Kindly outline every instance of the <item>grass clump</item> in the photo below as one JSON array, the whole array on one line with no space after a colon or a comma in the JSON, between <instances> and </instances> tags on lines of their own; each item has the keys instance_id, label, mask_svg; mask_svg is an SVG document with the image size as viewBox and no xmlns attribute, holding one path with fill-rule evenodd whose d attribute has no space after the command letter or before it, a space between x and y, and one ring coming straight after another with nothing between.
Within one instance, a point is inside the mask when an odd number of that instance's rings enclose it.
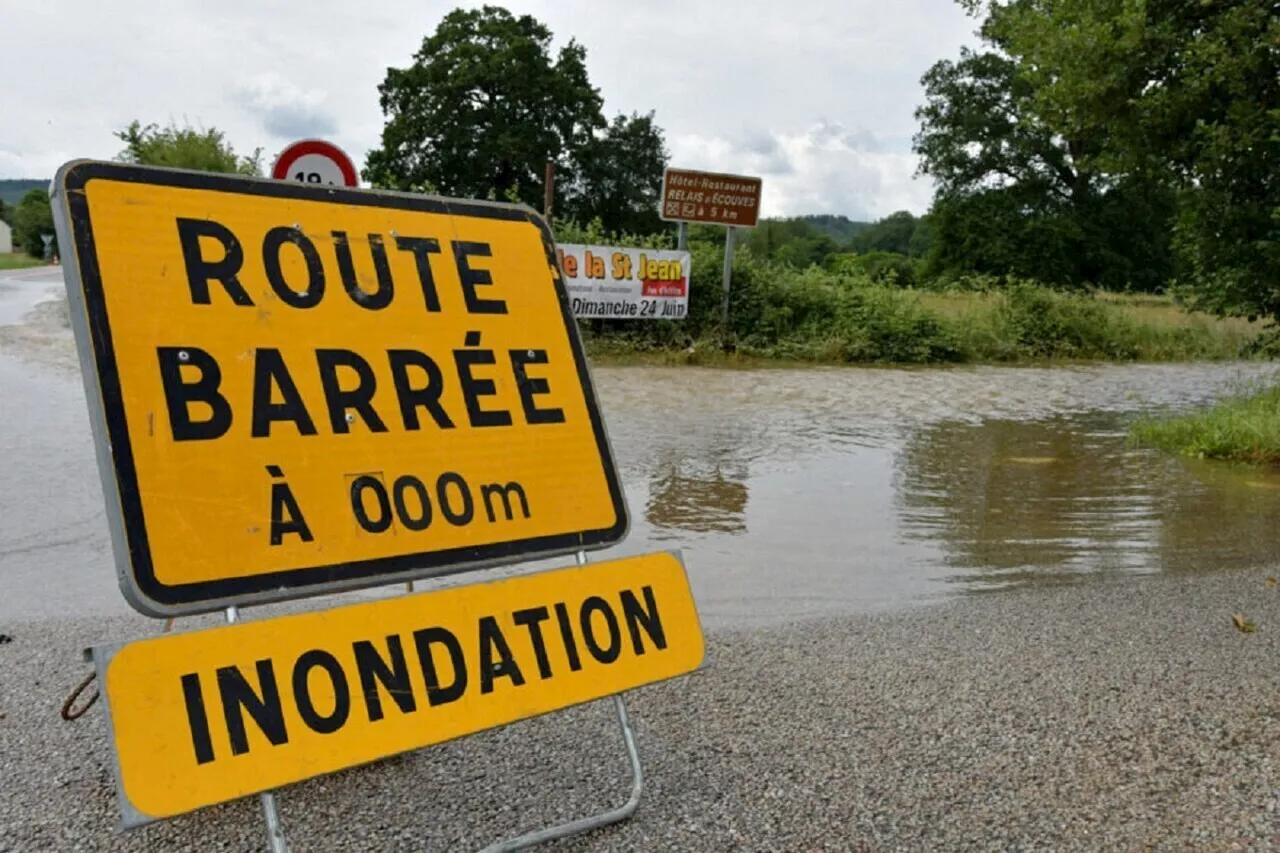
<instances>
[{"instance_id":1,"label":"grass clump","mask_svg":"<svg viewBox=\"0 0 1280 853\"><path fill-rule=\"evenodd\" d=\"M45 263L42 259L35 258L24 253L6 253L0 252L0 270L8 270L21 269L39 266Z\"/></svg>"},{"instance_id":2,"label":"grass clump","mask_svg":"<svg viewBox=\"0 0 1280 853\"><path fill-rule=\"evenodd\" d=\"M1225 460L1280 468L1280 381L1269 385L1256 385L1203 410L1179 416L1141 419L1131 427L1131 437L1135 443L1186 457Z\"/></svg>"}]
</instances>

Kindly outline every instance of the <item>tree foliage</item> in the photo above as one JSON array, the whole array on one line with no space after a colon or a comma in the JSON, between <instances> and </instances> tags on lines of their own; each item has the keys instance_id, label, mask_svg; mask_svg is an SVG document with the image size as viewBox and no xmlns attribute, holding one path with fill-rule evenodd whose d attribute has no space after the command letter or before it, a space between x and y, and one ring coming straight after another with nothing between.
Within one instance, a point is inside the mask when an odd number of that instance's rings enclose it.
<instances>
[{"instance_id":1,"label":"tree foliage","mask_svg":"<svg viewBox=\"0 0 1280 853\"><path fill-rule=\"evenodd\" d=\"M923 224L925 219L916 217L908 211L898 211L878 221L865 230L854 236L850 243L850 247L853 251L861 253L872 252L884 252L916 257L924 254L928 248L928 230Z\"/></svg>"},{"instance_id":2,"label":"tree foliage","mask_svg":"<svg viewBox=\"0 0 1280 853\"><path fill-rule=\"evenodd\" d=\"M821 263L840 248L836 241L803 218L763 219L746 236L745 245L758 257L769 260L775 260L791 266L802 267Z\"/></svg>"},{"instance_id":3,"label":"tree foliage","mask_svg":"<svg viewBox=\"0 0 1280 853\"><path fill-rule=\"evenodd\" d=\"M556 170L556 215L587 221L597 217L612 231L652 230L661 226L656 211L667 154L653 115L616 116L611 123L604 120L602 98L587 78L585 48L572 39L552 56L552 31L530 15L517 17L499 7L452 10L423 42L408 68L389 68L379 90L381 107L387 118L379 147L368 154L364 175L374 186L479 198L505 197L509 194L541 210L545 188L545 162L553 160Z\"/></svg>"},{"instance_id":4,"label":"tree foliage","mask_svg":"<svg viewBox=\"0 0 1280 853\"><path fill-rule=\"evenodd\" d=\"M1135 282L1174 278L1189 286L1201 305L1225 313L1280 316L1280 7L1272 0L960 0L984 20L981 33L990 50L936 66L924 78L930 101L920 112L922 127L916 142L926 170L940 181L938 251L953 263L1014 264L1003 252L1004 235L983 240L961 211L1008 206L999 222L1011 225L1020 215L1037 221L1023 226L1058 249L1045 257L1047 281ZM1033 255L1046 244L1029 240L1025 251L1010 247L1024 271L1038 266Z\"/></svg>"},{"instance_id":5,"label":"tree foliage","mask_svg":"<svg viewBox=\"0 0 1280 853\"><path fill-rule=\"evenodd\" d=\"M1086 131L1104 135L1107 141L1098 162L1118 174L1160 173L1178 196L1173 240L1184 265L1185 278L1204 305L1222 312L1280 316L1280 6L1271 0L1023 0L989 6L990 29L1019 57L1036 89L1038 110L1064 132Z\"/></svg>"},{"instance_id":6,"label":"tree foliage","mask_svg":"<svg viewBox=\"0 0 1280 853\"><path fill-rule=\"evenodd\" d=\"M1064 134L1037 110L1038 87L1017 61L996 51L978 52L964 49L958 62L940 61L923 76L927 102L916 113L922 124L914 142L923 170L937 181L930 269L935 274L967 271L1032 278L1064 287L1095 284L1114 289L1158 290L1172 272L1168 233L1172 208L1160 202L1158 185L1100 171L1097 158L1105 149L1105 131L1083 126ZM1137 242L1145 247L1142 264L1130 262L1125 249ZM994 27L986 26L983 34L998 45Z\"/></svg>"},{"instance_id":7,"label":"tree foliage","mask_svg":"<svg viewBox=\"0 0 1280 853\"><path fill-rule=\"evenodd\" d=\"M7 206L3 200L0 200L0 222L12 225L12 212L8 205Z\"/></svg>"},{"instance_id":8,"label":"tree foliage","mask_svg":"<svg viewBox=\"0 0 1280 853\"><path fill-rule=\"evenodd\" d=\"M214 128L198 130L189 126L179 128L175 123L163 128L155 124L143 126L136 119L125 129L114 134L127 146L116 156L119 161L136 164L258 176L262 174L261 150L257 148L252 155L239 156L225 139L222 132Z\"/></svg>"},{"instance_id":9,"label":"tree foliage","mask_svg":"<svg viewBox=\"0 0 1280 853\"><path fill-rule=\"evenodd\" d=\"M14 208L12 225L14 246L37 258L44 256L44 246L42 235L51 235L55 233L49 197L44 189L32 189L25 194L18 205Z\"/></svg>"}]
</instances>

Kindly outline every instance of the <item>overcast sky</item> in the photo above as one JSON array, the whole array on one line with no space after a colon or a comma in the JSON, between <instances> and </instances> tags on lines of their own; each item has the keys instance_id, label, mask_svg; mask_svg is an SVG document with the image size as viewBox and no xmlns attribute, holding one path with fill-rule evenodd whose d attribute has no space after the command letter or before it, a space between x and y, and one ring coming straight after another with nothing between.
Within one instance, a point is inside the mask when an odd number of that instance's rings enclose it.
<instances>
[{"instance_id":1,"label":"overcast sky","mask_svg":"<svg viewBox=\"0 0 1280 853\"><path fill-rule=\"evenodd\" d=\"M503 4L515 14L530 13L551 27L558 45L574 37L587 48L590 77L604 98L607 113L655 110L675 166L762 175L765 214L842 213L856 219L878 218L901 208L923 213L932 195L928 179L913 179L916 163L910 149L922 73L938 58L954 58L962 44L973 44L975 24L950 0L537 0ZM133 119L164 124L171 120L221 128L238 151L262 147L268 162L290 140L317 135L340 144L363 166L366 151L378 144L383 121L376 94L388 66L403 67L449 9L481 3L422 0L216 0L4 0L0 21L0 178L50 178L60 163L78 157L111 158L122 146L112 134Z\"/></svg>"}]
</instances>

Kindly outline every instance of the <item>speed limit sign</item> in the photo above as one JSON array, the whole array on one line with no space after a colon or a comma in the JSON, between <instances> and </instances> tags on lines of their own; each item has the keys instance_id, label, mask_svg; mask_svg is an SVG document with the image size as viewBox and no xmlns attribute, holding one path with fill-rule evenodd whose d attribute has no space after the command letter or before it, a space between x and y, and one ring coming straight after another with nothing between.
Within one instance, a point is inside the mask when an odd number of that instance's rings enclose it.
<instances>
[{"instance_id":1,"label":"speed limit sign","mask_svg":"<svg viewBox=\"0 0 1280 853\"><path fill-rule=\"evenodd\" d=\"M321 140L308 139L292 143L279 155L273 167L272 178L312 184L357 187L358 181L355 167L350 157L343 151L331 143Z\"/></svg>"}]
</instances>

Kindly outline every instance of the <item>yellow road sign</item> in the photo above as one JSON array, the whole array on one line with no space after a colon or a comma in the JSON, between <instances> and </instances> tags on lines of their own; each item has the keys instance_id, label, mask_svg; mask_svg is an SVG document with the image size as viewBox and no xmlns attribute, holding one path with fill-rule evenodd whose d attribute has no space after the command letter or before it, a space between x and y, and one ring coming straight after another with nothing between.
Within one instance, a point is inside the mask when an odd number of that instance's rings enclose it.
<instances>
[{"instance_id":1,"label":"yellow road sign","mask_svg":"<svg viewBox=\"0 0 1280 853\"><path fill-rule=\"evenodd\" d=\"M702 662L704 645L696 609L679 553L659 553L620 560L182 634L167 634L94 653L111 727L123 823L131 827L617 693L694 670Z\"/></svg>"},{"instance_id":2,"label":"yellow road sign","mask_svg":"<svg viewBox=\"0 0 1280 853\"><path fill-rule=\"evenodd\" d=\"M123 589L132 606L154 617L191 613L606 547L624 538L628 524L624 498L547 226L528 208L77 160L61 168L55 181L54 210Z\"/></svg>"}]
</instances>

